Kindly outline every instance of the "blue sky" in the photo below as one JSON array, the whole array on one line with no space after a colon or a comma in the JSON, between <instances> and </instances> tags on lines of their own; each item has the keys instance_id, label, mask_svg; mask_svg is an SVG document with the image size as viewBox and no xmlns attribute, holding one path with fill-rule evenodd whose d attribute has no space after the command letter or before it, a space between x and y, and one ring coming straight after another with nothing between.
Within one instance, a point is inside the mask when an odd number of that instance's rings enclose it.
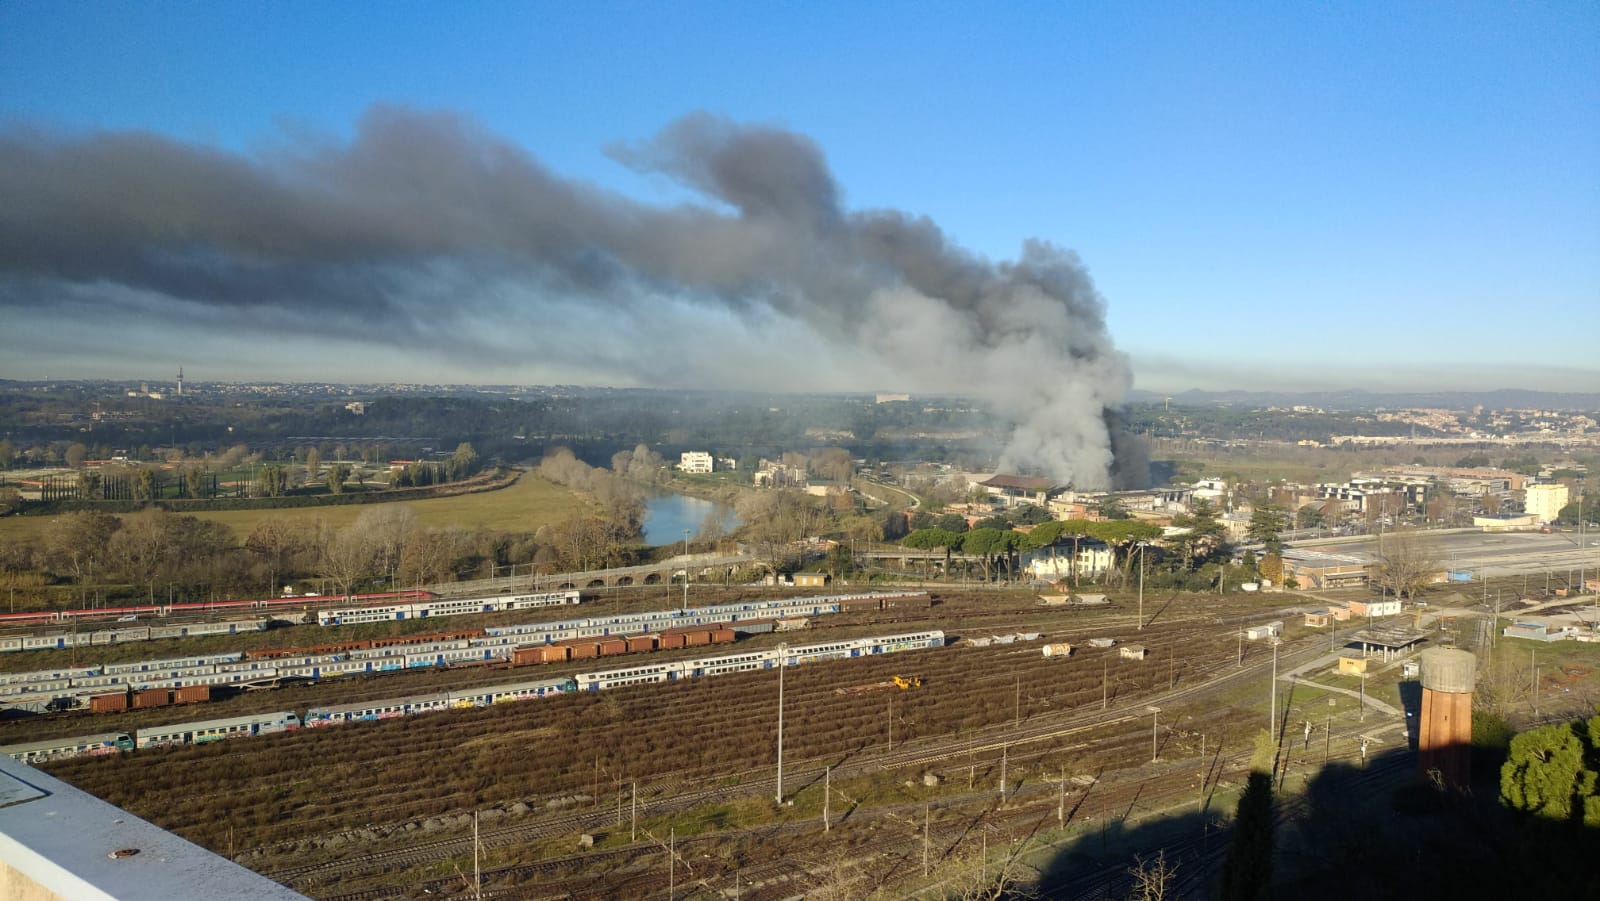
<instances>
[{"instance_id":1,"label":"blue sky","mask_svg":"<svg viewBox=\"0 0 1600 901\"><path fill-rule=\"evenodd\" d=\"M1025 239L1041 238L1077 252L1105 301L1106 326L1141 388L1533 388L1600 392L1600 6L1594 3L1184 4L787 4L51 3L0 4L0 127L40 129L67 143L99 131L143 130L225 155L262 160L304 141L349 142L373 103L456 113L561 175L653 208L722 204L660 174L623 167L606 148L647 139L694 111L804 134L822 150L847 210L895 209L934 220L948 239L994 261L1015 260ZM399 355L352 324L265 342L240 336L283 311L184 309L93 279L42 287L35 270L3 307L13 324L0 339L0 377L163 376L183 361L191 378L657 382L658 371L618 363L628 352L523 366L437 351ZM761 327L719 307L693 303L721 337ZM21 302L16 293L55 288L73 303ZM892 367L860 385L861 390L901 388ZM510 332L522 322L511 314L472 326ZM686 367L685 384L733 376ZM652 329L634 326L611 338L646 340ZM698 327L686 313L669 320L677 333ZM841 387L786 375L793 387Z\"/></svg>"}]
</instances>

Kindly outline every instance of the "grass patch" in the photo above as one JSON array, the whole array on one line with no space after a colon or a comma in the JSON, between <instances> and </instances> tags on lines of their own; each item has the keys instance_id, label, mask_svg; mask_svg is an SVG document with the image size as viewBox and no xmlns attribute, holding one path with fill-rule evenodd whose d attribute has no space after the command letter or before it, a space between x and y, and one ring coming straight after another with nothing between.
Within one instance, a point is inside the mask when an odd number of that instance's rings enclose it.
<instances>
[{"instance_id":1,"label":"grass patch","mask_svg":"<svg viewBox=\"0 0 1600 901\"><path fill-rule=\"evenodd\" d=\"M413 510L420 525L437 527L453 525L513 532L532 532L544 525L559 522L573 515L589 511L592 506L576 493L529 473L524 473L515 483L502 489L446 497L402 501ZM227 524L241 541L264 520L279 518L308 525L320 520L336 527L348 525L372 504L339 506L194 512L199 518ZM13 516L0 519L0 539L34 540L55 517Z\"/></svg>"}]
</instances>

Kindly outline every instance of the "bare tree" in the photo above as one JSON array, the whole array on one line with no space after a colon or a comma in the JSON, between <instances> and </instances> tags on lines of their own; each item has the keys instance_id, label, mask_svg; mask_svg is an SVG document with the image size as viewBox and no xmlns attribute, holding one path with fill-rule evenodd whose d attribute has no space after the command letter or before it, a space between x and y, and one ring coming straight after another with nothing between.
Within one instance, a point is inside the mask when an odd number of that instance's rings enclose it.
<instances>
[{"instance_id":1,"label":"bare tree","mask_svg":"<svg viewBox=\"0 0 1600 901\"><path fill-rule=\"evenodd\" d=\"M469 544L469 536L458 527L439 529L415 529L409 534L399 559L399 577L404 584L425 585L448 581L455 574L455 564L464 554Z\"/></svg>"},{"instance_id":2,"label":"bare tree","mask_svg":"<svg viewBox=\"0 0 1600 901\"><path fill-rule=\"evenodd\" d=\"M276 595L278 588L278 577L289 568L292 560L306 549L308 542L305 530L285 517L271 517L261 521L246 539L245 548L260 558L267 567L269 575L269 594Z\"/></svg>"},{"instance_id":3,"label":"bare tree","mask_svg":"<svg viewBox=\"0 0 1600 901\"><path fill-rule=\"evenodd\" d=\"M752 493L741 498L736 506L747 537L760 557L776 572L781 570L801 552L800 542L816 533L824 521L825 515L817 499L799 490L777 489L771 491Z\"/></svg>"},{"instance_id":4,"label":"bare tree","mask_svg":"<svg viewBox=\"0 0 1600 901\"><path fill-rule=\"evenodd\" d=\"M319 543L319 571L334 583L340 594L348 596L354 585L369 579L378 573L377 556L374 546L356 524L337 531L324 528Z\"/></svg>"},{"instance_id":5,"label":"bare tree","mask_svg":"<svg viewBox=\"0 0 1600 901\"><path fill-rule=\"evenodd\" d=\"M369 543L377 574L392 575L398 566L402 552L412 533L418 529L415 512L408 504L384 504L368 507L359 514L352 527Z\"/></svg>"},{"instance_id":6,"label":"bare tree","mask_svg":"<svg viewBox=\"0 0 1600 901\"><path fill-rule=\"evenodd\" d=\"M1414 598L1433 578L1440 568L1434 543L1414 530L1402 528L1380 536L1376 563L1373 567L1375 580L1384 587L1405 598Z\"/></svg>"},{"instance_id":7,"label":"bare tree","mask_svg":"<svg viewBox=\"0 0 1600 901\"><path fill-rule=\"evenodd\" d=\"M43 544L47 561L54 572L70 576L81 585L96 568L105 561L112 536L123 525L117 518L108 514L85 511L67 513L57 517L45 528Z\"/></svg>"},{"instance_id":8,"label":"bare tree","mask_svg":"<svg viewBox=\"0 0 1600 901\"><path fill-rule=\"evenodd\" d=\"M1164 851L1160 851L1152 861L1135 856L1136 865L1126 871L1133 879L1132 889L1129 895L1129 901L1165 901L1169 896L1176 897L1173 893L1178 868L1177 864L1170 864L1165 860Z\"/></svg>"}]
</instances>

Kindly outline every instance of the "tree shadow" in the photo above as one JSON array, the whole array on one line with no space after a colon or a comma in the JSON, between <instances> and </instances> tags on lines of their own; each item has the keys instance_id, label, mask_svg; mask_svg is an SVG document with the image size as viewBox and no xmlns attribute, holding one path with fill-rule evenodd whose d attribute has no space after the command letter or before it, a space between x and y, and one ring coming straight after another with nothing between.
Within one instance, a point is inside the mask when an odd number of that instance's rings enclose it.
<instances>
[{"instance_id":1,"label":"tree shadow","mask_svg":"<svg viewBox=\"0 0 1600 901\"><path fill-rule=\"evenodd\" d=\"M1498 798L1498 770L1480 774L1464 791L1447 790L1417 771L1417 754L1399 747L1370 757L1365 765L1338 763L1323 767L1297 791L1277 793L1270 897L1336 901L1352 898L1460 899L1534 895L1563 899L1600 898L1600 830L1523 816L1502 806ZM1232 837L1232 796L1219 808L1204 791L1196 810L1130 825L1130 806L1089 805L1087 796L1079 800L1057 847L1040 866L1035 890L1040 898L1136 898L1134 869L1161 853L1166 863L1178 869L1165 897L1218 898L1221 865ZM1214 792L1214 767L1220 765L1220 750L1206 777Z\"/></svg>"}]
</instances>

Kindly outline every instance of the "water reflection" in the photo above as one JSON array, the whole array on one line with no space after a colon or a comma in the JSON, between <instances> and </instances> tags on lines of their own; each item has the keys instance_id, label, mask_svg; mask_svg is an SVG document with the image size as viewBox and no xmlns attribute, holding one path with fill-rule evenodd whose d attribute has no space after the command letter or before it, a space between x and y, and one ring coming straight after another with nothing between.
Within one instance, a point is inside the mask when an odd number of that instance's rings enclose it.
<instances>
[{"instance_id":1,"label":"water reflection","mask_svg":"<svg viewBox=\"0 0 1600 901\"><path fill-rule=\"evenodd\" d=\"M699 536L708 517L715 513L724 533L736 528L740 523L731 507L719 507L711 501L679 494L667 494L648 498L646 502L646 516L642 530L642 539L646 545L662 545L683 542L685 529L693 536Z\"/></svg>"}]
</instances>

